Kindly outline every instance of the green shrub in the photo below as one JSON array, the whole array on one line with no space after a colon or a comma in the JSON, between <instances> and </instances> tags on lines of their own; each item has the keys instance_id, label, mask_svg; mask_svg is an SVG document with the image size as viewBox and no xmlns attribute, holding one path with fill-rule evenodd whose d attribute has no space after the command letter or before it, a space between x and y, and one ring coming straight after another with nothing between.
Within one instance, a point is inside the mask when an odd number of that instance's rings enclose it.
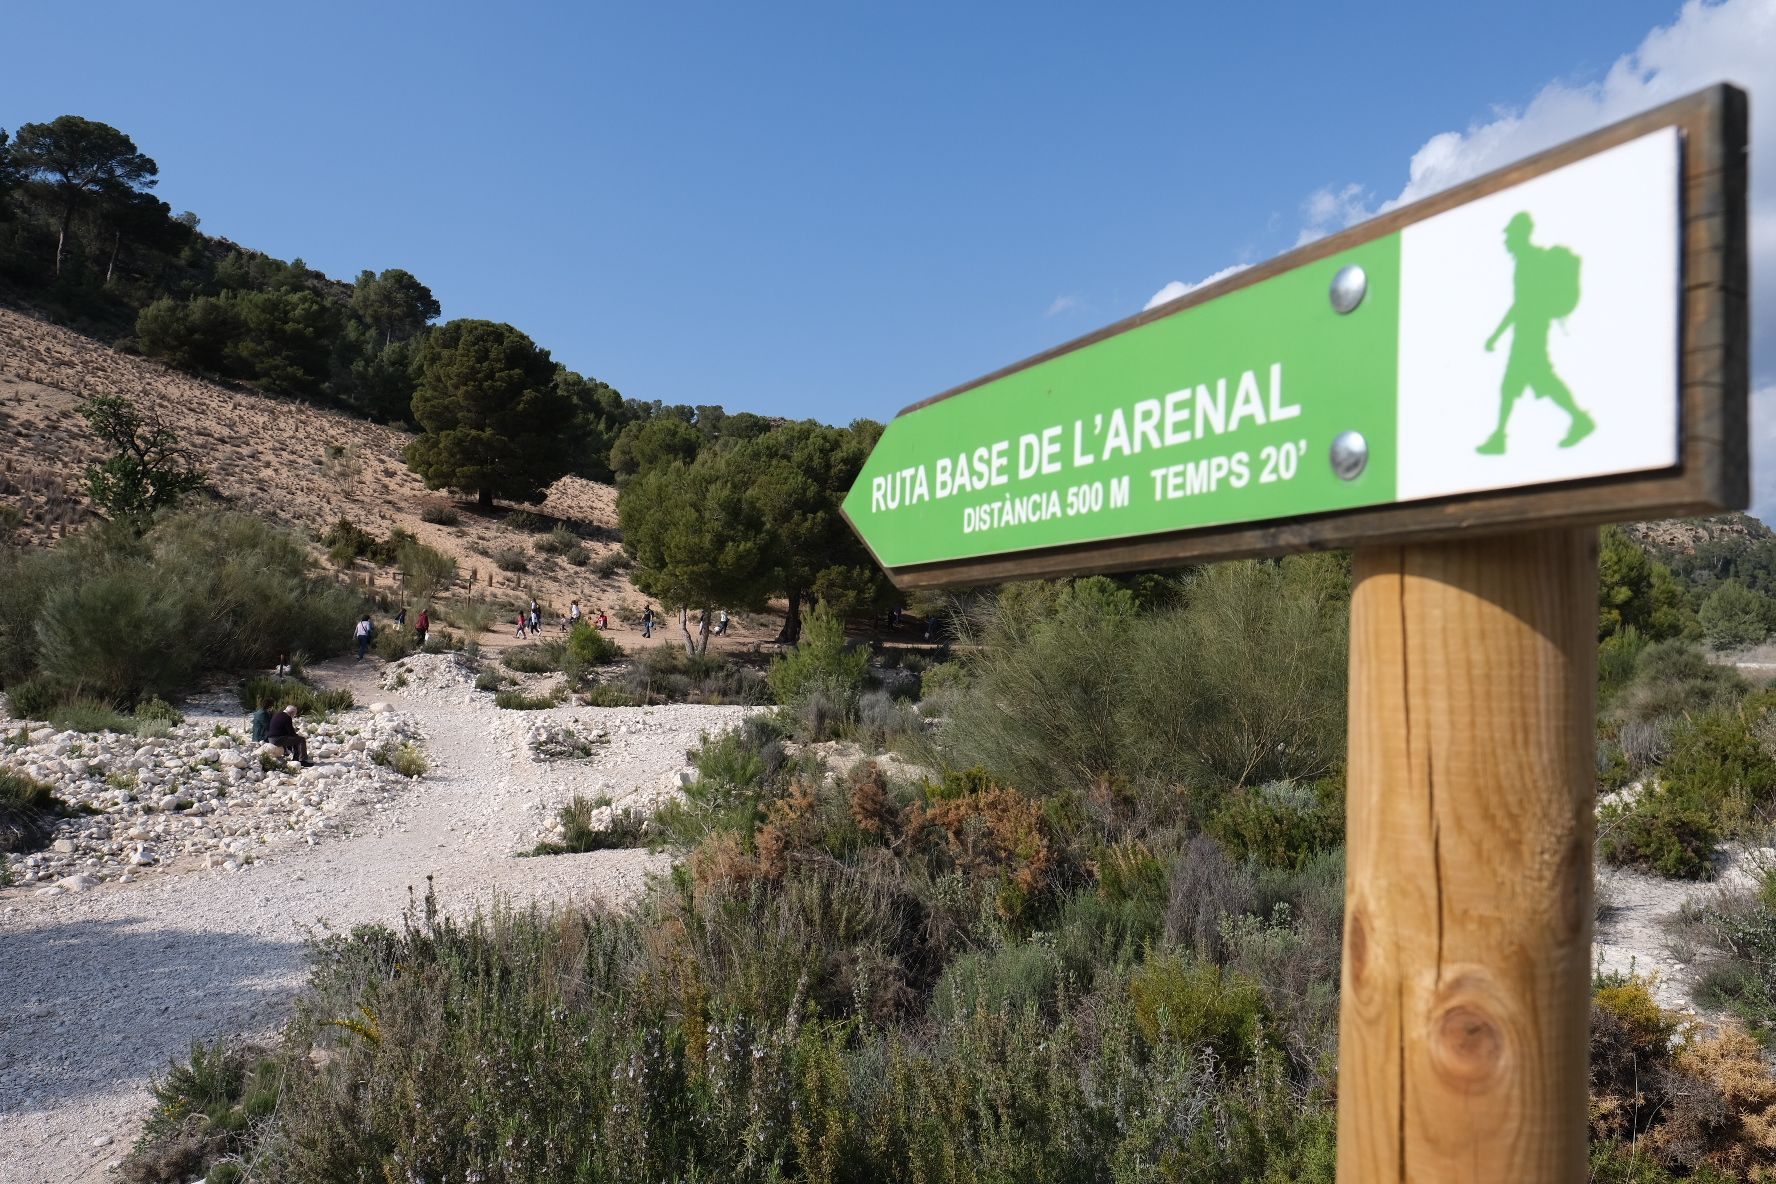
<instances>
[{"instance_id":1,"label":"green shrub","mask_svg":"<svg viewBox=\"0 0 1776 1184\"><path fill-rule=\"evenodd\" d=\"M418 650L418 642L415 634L406 629L390 625L376 630L373 635L371 650L379 659L390 663L398 661L410 656Z\"/></svg>"},{"instance_id":2,"label":"green shrub","mask_svg":"<svg viewBox=\"0 0 1776 1184\"><path fill-rule=\"evenodd\" d=\"M67 808L54 794L51 787L14 771L0 768L0 853L28 853L39 849L50 841L55 820L66 815Z\"/></svg>"},{"instance_id":3,"label":"green shrub","mask_svg":"<svg viewBox=\"0 0 1776 1184\"><path fill-rule=\"evenodd\" d=\"M612 811L601 825L594 825L593 816L598 810L608 806L608 801L596 801L577 795L557 812L563 831L562 841L540 843L532 854L545 855L586 852L609 849L634 848L646 845L649 831L647 815L637 810Z\"/></svg>"},{"instance_id":4,"label":"green shrub","mask_svg":"<svg viewBox=\"0 0 1776 1184\"><path fill-rule=\"evenodd\" d=\"M323 716L350 709L354 703L352 692L344 689L318 689L298 680L262 675L243 680L237 698L243 709L251 711L268 698L276 711L286 705L295 705L304 716Z\"/></svg>"},{"instance_id":5,"label":"green shrub","mask_svg":"<svg viewBox=\"0 0 1776 1184\"><path fill-rule=\"evenodd\" d=\"M561 671L564 656L567 651L567 642L563 639L548 639L508 649L501 658L502 664L515 672L533 674L554 673Z\"/></svg>"},{"instance_id":6,"label":"green shrub","mask_svg":"<svg viewBox=\"0 0 1776 1184\"><path fill-rule=\"evenodd\" d=\"M396 562L404 578L406 594L424 602L455 581L457 574L455 559L434 548L408 537L400 541L396 554Z\"/></svg>"},{"instance_id":7,"label":"green shrub","mask_svg":"<svg viewBox=\"0 0 1776 1184\"><path fill-rule=\"evenodd\" d=\"M508 689L495 692L495 703L498 708L524 711L549 709L559 705L560 699L556 694L532 695L518 689Z\"/></svg>"},{"instance_id":8,"label":"green shrub","mask_svg":"<svg viewBox=\"0 0 1776 1184\"><path fill-rule=\"evenodd\" d=\"M580 541L575 534L564 526L557 525L546 534L540 536L533 543L534 549L541 554L561 556L580 546Z\"/></svg>"},{"instance_id":9,"label":"green shrub","mask_svg":"<svg viewBox=\"0 0 1776 1184\"><path fill-rule=\"evenodd\" d=\"M536 512L520 509L509 512L504 520L504 525L514 530L532 533L539 533L547 531L558 525L555 520Z\"/></svg>"},{"instance_id":10,"label":"green shrub","mask_svg":"<svg viewBox=\"0 0 1776 1184\"><path fill-rule=\"evenodd\" d=\"M1670 747L1659 776L1667 791L1695 802L1708 810L1724 829L1731 830L1747 822L1776 792L1776 764L1752 730L1758 718L1764 714L1766 696L1759 696L1739 709L1715 709L1682 721L1671 733Z\"/></svg>"},{"instance_id":11,"label":"green shrub","mask_svg":"<svg viewBox=\"0 0 1776 1184\"><path fill-rule=\"evenodd\" d=\"M1736 1013L1767 1045L1776 1042L1776 867L1765 866L1753 886L1728 889L1696 908L1697 919L1690 929L1707 951L1697 991L1697 998L1706 1005Z\"/></svg>"},{"instance_id":12,"label":"green shrub","mask_svg":"<svg viewBox=\"0 0 1776 1184\"><path fill-rule=\"evenodd\" d=\"M567 652L577 660L588 666L599 666L611 664L622 659L625 653L619 644L606 633L582 622L572 629L567 639Z\"/></svg>"},{"instance_id":13,"label":"green shrub","mask_svg":"<svg viewBox=\"0 0 1776 1184\"><path fill-rule=\"evenodd\" d=\"M504 547L493 552L490 557L495 564L500 570L512 573L523 573L529 570L528 562L523 552L511 547Z\"/></svg>"},{"instance_id":14,"label":"green shrub","mask_svg":"<svg viewBox=\"0 0 1776 1184\"><path fill-rule=\"evenodd\" d=\"M426 523L447 526L457 526L460 522L460 514L454 507L435 503L427 503L420 509L420 519Z\"/></svg>"},{"instance_id":15,"label":"green shrub","mask_svg":"<svg viewBox=\"0 0 1776 1184\"><path fill-rule=\"evenodd\" d=\"M504 607L479 600L453 601L436 615L442 615L471 637L489 630L507 618Z\"/></svg>"},{"instance_id":16,"label":"green shrub","mask_svg":"<svg viewBox=\"0 0 1776 1184\"><path fill-rule=\"evenodd\" d=\"M1649 644L1639 653L1634 678L1616 699L1614 713L1622 723L1645 722L1682 717L1738 703L1750 688L1733 668L1711 662L1703 651L1691 643L1676 639Z\"/></svg>"},{"instance_id":17,"label":"green shrub","mask_svg":"<svg viewBox=\"0 0 1776 1184\"><path fill-rule=\"evenodd\" d=\"M175 726L184 722L184 716L164 700L158 697L151 697L136 706L133 713L138 721L160 721Z\"/></svg>"},{"instance_id":18,"label":"green shrub","mask_svg":"<svg viewBox=\"0 0 1776 1184\"><path fill-rule=\"evenodd\" d=\"M634 562L622 549L614 549L600 556L592 565L593 573L602 578L610 578L632 567Z\"/></svg>"},{"instance_id":19,"label":"green shrub","mask_svg":"<svg viewBox=\"0 0 1776 1184\"><path fill-rule=\"evenodd\" d=\"M1143 964L1131 975L1128 988L1137 1026L1151 1045L1175 1045L1193 1051L1211 1047L1223 1061L1236 1065L1249 1064L1257 1048L1263 1014L1262 994L1257 983L1236 972L1225 972L1215 965L1194 963L1175 955L1162 955Z\"/></svg>"},{"instance_id":20,"label":"green shrub","mask_svg":"<svg viewBox=\"0 0 1776 1184\"><path fill-rule=\"evenodd\" d=\"M976 1011L1013 1012L1028 1009L1047 1010L1061 981L1061 962L1054 951L1043 946L1019 943L989 951L967 953L949 963L932 996L932 1016L945 1024Z\"/></svg>"},{"instance_id":21,"label":"green shrub","mask_svg":"<svg viewBox=\"0 0 1776 1184\"><path fill-rule=\"evenodd\" d=\"M379 539L342 516L322 535L321 544L328 549L329 558L338 566L347 566L359 558L367 559L376 564L387 565L395 562L402 532L396 532L388 540Z\"/></svg>"},{"instance_id":22,"label":"green shrub","mask_svg":"<svg viewBox=\"0 0 1776 1184\"><path fill-rule=\"evenodd\" d=\"M1698 609L1697 618L1710 645L1717 650L1745 647L1761 641L1768 635L1772 611L1776 607L1769 598L1733 579L1720 582Z\"/></svg>"},{"instance_id":23,"label":"green shrub","mask_svg":"<svg viewBox=\"0 0 1776 1184\"><path fill-rule=\"evenodd\" d=\"M10 714L15 718L29 720L45 720L68 695L68 691L46 678L38 676L13 682L6 687Z\"/></svg>"},{"instance_id":24,"label":"green shrub","mask_svg":"<svg viewBox=\"0 0 1776 1184\"><path fill-rule=\"evenodd\" d=\"M1306 785L1279 782L1231 791L1204 827L1237 860L1251 858L1266 866L1299 868L1316 855L1343 845L1345 808L1342 780L1329 778Z\"/></svg>"},{"instance_id":25,"label":"green shrub","mask_svg":"<svg viewBox=\"0 0 1776 1184\"><path fill-rule=\"evenodd\" d=\"M507 681L506 677L501 675L496 670L482 670L475 679L474 686L476 690L486 692L494 692L500 690Z\"/></svg>"},{"instance_id":26,"label":"green shrub","mask_svg":"<svg viewBox=\"0 0 1776 1184\"><path fill-rule=\"evenodd\" d=\"M822 605L806 616L798 645L773 662L767 679L777 699L794 716L806 719L809 706L820 706L835 729L854 720L866 680L869 657L868 650L847 648L843 620ZM816 729L802 732L808 739L826 739L827 727L816 725Z\"/></svg>"},{"instance_id":27,"label":"green shrub","mask_svg":"<svg viewBox=\"0 0 1776 1184\"><path fill-rule=\"evenodd\" d=\"M423 751L416 745L410 742L398 744L385 744L372 751L370 755L373 763L390 769L402 776L415 779L424 776L429 766Z\"/></svg>"},{"instance_id":28,"label":"green shrub","mask_svg":"<svg viewBox=\"0 0 1776 1184\"><path fill-rule=\"evenodd\" d=\"M82 696L65 701L52 710L48 722L57 729L84 732L106 732L129 733L135 730L134 722L102 700Z\"/></svg>"},{"instance_id":29,"label":"green shrub","mask_svg":"<svg viewBox=\"0 0 1776 1184\"><path fill-rule=\"evenodd\" d=\"M121 704L153 696L170 698L197 685L211 672L269 665L281 655L299 652L330 655L349 642L357 601L349 593L315 576L305 546L292 535L244 514L204 511L163 517L141 538L110 527L85 531L53 550L0 560L0 653L8 686L36 672L53 684Z\"/></svg>"},{"instance_id":30,"label":"green shrub","mask_svg":"<svg viewBox=\"0 0 1776 1184\"><path fill-rule=\"evenodd\" d=\"M1008 585L971 612L967 632L981 647L967 658L969 691L948 703L943 742L952 765L981 765L1009 784L1087 791L1096 784L1225 786L1323 778L1344 760L1348 581L1338 556L1292 556L1278 563L1237 562L1212 565L1180 578L1176 602L1142 613L1131 592L1102 577L1052 583Z\"/></svg>"},{"instance_id":31,"label":"green shrub","mask_svg":"<svg viewBox=\"0 0 1776 1184\"><path fill-rule=\"evenodd\" d=\"M606 708L627 707L644 705L644 701L625 688L606 684L601 684L589 688L581 693L581 699L585 706Z\"/></svg>"},{"instance_id":32,"label":"green shrub","mask_svg":"<svg viewBox=\"0 0 1776 1184\"><path fill-rule=\"evenodd\" d=\"M1605 861L1672 878L1697 879L1713 874L1713 851L1720 837L1713 818L1706 806L1686 795L1649 785L1631 805L1608 803L1599 812L1598 852Z\"/></svg>"},{"instance_id":33,"label":"green shrub","mask_svg":"<svg viewBox=\"0 0 1776 1184\"><path fill-rule=\"evenodd\" d=\"M969 684L967 668L960 662L948 661L932 665L921 673L920 691L922 700L947 701L965 692Z\"/></svg>"},{"instance_id":34,"label":"green shrub","mask_svg":"<svg viewBox=\"0 0 1776 1184\"><path fill-rule=\"evenodd\" d=\"M253 1129L264 1124L276 1110L284 1071L275 1058L256 1046L207 1045L195 1041L187 1061L170 1063L167 1073L151 1085L155 1104L140 1138L119 1169L119 1177L128 1184L147 1184L204 1177L214 1184L237 1178L234 1167L221 1161L246 1149Z\"/></svg>"}]
</instances>

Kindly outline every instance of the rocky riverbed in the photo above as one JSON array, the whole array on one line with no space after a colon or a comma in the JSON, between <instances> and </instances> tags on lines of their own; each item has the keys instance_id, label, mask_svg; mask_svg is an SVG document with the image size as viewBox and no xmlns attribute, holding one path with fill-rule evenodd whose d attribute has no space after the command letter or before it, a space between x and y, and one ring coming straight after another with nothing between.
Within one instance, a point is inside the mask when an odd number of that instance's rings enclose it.
<instances>
[{"instance_id":1,"label":"rocky riverbed","mask_svg":"<svg viewBox=\"0 0 1776 1184\"><path fill-rule=\"evenodd\" d=\"M306 727L312 764L303 768L249 739L245 725L202 717L172 726L165 736L59 731L45 724L26 724L7 729L0 743L0 766L48 785L75 814L58 822L47 849L12 859L13 878L45 895L85 891L107 881L127 882L147 871L182 864L237 872L281 845L315 843L348 827L354 817L389 800L409 781L385 763L399 746L422 740L421 730L411 718L380 703Z\"/></svg>"}]
</instances>

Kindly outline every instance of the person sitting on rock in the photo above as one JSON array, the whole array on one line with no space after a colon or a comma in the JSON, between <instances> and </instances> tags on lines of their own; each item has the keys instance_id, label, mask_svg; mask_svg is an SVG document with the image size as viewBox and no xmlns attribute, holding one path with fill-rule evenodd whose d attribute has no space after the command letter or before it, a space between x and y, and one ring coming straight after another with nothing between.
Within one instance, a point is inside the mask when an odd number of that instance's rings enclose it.
<instances>
[{"instance_id":1,"label":"person sitting on rock","mask_svg":"<svg viewBox=\"0 0 1776 1184\"><path fill-rule=\"evenodd\" d=\"M262 743L266 741L269 723L273 713L272 709L273 701L270 697L262 697L259 701L256 710L250 715L250 736L253 743Z\"/></svg>"},{"instance_id":2,"label":"person sitting on rock","mask_svg":"<svg viewBox=\"0 0 1776 1184\"><path fill-rule=\"evenodd\" d=\"M281 748L286 754L305 766L309 764L305 738L296 731L295 720L301 709L292 704L271 716L267 726L265 741Z\"/></svg>"}]
</instances>

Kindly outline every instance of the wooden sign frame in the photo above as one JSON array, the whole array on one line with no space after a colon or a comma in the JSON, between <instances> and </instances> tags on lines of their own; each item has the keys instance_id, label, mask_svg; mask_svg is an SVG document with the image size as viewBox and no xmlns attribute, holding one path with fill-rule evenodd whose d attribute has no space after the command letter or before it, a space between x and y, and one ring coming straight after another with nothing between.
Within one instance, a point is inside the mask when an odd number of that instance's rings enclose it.
<instances>
[{"instance_id":1,"label":"wooden sign frame","mask_svg":"<svg viewBox=\"0 0 1776 1184\"><path fill-rule=\"evenodd\" d=\"M1018 579L1071 576L1368 544L1433 542L1472 534L1709 514L1745 508L1749 501L1748 423L1749 347L1747 208L1748 96L1732 85L1720 84L1584 136L1267 261L1209 286L904 409L902 416L1084 347L1330 256L1666 127L1678 128L1681 141L1679 343L1679 464L1667 470L1267 521L1262 524L1204 528L885 569L902 590L967 586Z\"/></svg>"}]
</instances>

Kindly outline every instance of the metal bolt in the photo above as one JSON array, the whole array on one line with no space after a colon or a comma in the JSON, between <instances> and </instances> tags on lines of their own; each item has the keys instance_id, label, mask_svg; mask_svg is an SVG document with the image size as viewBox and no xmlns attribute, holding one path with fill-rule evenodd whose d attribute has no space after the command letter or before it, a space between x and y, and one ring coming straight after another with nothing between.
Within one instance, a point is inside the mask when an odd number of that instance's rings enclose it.
<instances>
[{"instance_id":1,"label":"metal bolt","mask_svg":"<svg viewBox=\"0 0 1776 1184\"><path fill-rule=\"evenodd\" d=\"M1335 311L1341 315L1350 313L1360 305L1366 293L1367 282L1366 273L1361 266L1351 264L1342 268L1335 274L1329 292L1330 303Z\"/></svg>"},{"instance_id":2,"label":"metal bolt","mask_svg":"<svg viewBox=\"0 0 1776 1184\"><path fill-rule=\"evenodd\" d=\"M1363 435L1356 431L1344 431L1333 439L1330 450L1330 464L1335 475L1345 481L1355 480L1366 468L1368 456L1368 445Z\"/></svg>"}]
</instances>

